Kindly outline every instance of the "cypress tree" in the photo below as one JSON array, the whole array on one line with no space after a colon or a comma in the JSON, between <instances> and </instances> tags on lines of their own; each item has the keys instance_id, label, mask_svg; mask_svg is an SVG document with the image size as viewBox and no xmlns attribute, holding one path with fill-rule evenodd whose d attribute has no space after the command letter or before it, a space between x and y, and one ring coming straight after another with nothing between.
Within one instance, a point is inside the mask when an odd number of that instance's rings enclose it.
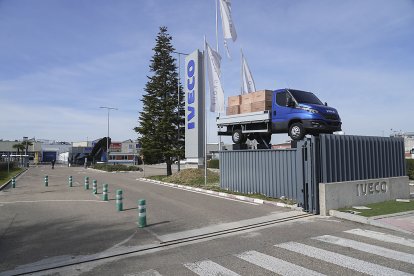
<instances>
[{"instance_id":1,"label":"cypress tree","mask_svg":"<svg viewBox=\"0 0 414 276\"><path fill-rule=\"evenodd\" d=\"M182 130L178 138L178 128L184 124L184 95L180 84L180 92L177 91L178 78L177 67L175 60L172 56L174 49L171 42L172 38L167 32L167 27L161 27L157 36L155 47L153 48L154 54L150 62L150 68L151 76L147 76L148 80L144 89L146 93L142 96L143 110L139 116L139 126L135 127L135 130L138 134L138 139L142 146L141 153L144 157L144 162L150 164L164 161L167 165L167 176L172 174L171 164L177 156L183 157L184 153L184 134ZM176 93L180 93L180 102L178 105L178 94Z\"/></svg>"}]
</instances>

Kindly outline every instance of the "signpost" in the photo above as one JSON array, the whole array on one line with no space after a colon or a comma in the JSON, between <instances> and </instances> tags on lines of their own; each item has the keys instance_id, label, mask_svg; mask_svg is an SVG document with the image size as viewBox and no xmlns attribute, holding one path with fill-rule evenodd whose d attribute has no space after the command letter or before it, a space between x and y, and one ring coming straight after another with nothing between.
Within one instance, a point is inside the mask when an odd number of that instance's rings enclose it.
<instances>
[{"instance_id":1,"label":"signpost","mask_svg":"<svg viewBox=\"0 0 414 276\"><path fill-rule=\"evenodd\" d=\"M205 131L205 99L203 55L198 49L185 58L185 77L184 81L185 95L185 155L188 163L196 164L199 167L203 166L204 161Z\"/></svg>"}]
</instances>

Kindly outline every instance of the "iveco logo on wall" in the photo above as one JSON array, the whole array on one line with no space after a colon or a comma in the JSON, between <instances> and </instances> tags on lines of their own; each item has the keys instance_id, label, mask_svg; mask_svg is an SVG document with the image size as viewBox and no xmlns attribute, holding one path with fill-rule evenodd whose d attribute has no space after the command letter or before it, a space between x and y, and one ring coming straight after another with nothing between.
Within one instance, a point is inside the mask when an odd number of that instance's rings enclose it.
<instances>
[{"instance_id":1,"label":"iveco logo on wall","mask_svg":"<svg viewBox=\"0 0 414 276\"><path fill-rule=\"evenodd\" d=\"M185 91L185 157L188 159L202 159L204 155L204 75L203 56L200 51L196 50L185 58L185 81L184 85Z\"/></svg>"}]
</instances>

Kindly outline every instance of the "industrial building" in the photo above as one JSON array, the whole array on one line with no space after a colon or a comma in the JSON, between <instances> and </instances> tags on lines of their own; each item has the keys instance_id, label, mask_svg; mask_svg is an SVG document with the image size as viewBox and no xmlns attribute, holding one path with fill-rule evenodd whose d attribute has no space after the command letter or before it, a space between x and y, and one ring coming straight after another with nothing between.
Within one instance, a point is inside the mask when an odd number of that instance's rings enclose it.
<instances>
[{"instance_id":1,"label":"industrial building","mask_svg":"<svg viewBox=\"0 0 414 276\"><path fill-rule=\"evenodd\" d=\"M87 157L92 150L95 144L99 139L93 141L67 142L59 142L52 140L37 139L24 137L22 140L18 140L10 141L0 140L0 161L18 162L22 166L26 166L29 164L49 163L53 160L61 164L78 164L83 165L85 157ZM138 142L130 139L120 142L114 142L110 145L109 152L109 163L138 164L140 150L140 146Z\"/></svg>"}]
</instances>

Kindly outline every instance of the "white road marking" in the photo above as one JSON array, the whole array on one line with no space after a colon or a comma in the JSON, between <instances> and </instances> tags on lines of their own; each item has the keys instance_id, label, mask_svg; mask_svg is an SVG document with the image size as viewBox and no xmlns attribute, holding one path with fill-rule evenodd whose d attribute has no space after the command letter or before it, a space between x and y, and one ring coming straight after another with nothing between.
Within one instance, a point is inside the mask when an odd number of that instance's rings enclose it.
<instances>
[{"instance_id":1,"label":"white road marking","mask_svg":"<svg viewBox=\"0 0 414 276\"><path fill-rule=\"evenodd\" d=\"M185 267L197 274L201 276L214 276L212 275L221 276L236 276L240 275L216 263L209 260L204 260L206 261L202 261L194 263L190 263L184 264Z\"/></svg>"},{"instance_id":2,"label":"white road marking","mask_svg":"<svg viewBox=\"0 0 414 276\"><path fill-rule=\"evenodd\" d=\"M343 255L333 252L302 244L294 242L282 243L284 244L274 245L277 247L289 250L310 257L334 264L340 266L370 275L375 275L377 276L382 275L386 276L393 275L393 276L400 275L411 275L411 274L389 268L384 266L378 265Z\"/></svg>"},{"instance_id":3,"label":"white road marking","mask_svg":"<svg viewBox=\"0 0 414 276\"><path fill-rule=\"evenodd\" d=\"M98 202L103 203L106 201L94 200L36 200L34 201L22 201L4 202L0 202L0 204L7 204L24 203L31 203L48 202Z\"/></svg>"},{"instance_id":4,"label":"white road marking","mask_svg":"<svg viewBox=\"0 0 414 276\"><path fill-rule=\"evenodd\" d=\"M132 273L124 274L124 276L162 276L158 271L151 269L149 270L137 273Z\"/></svg>"},{"instance_id":5,"label":"white road marking","mask_svg":"<svg viewBox=\"0 0 414 276\"><path fill-rule=\"evenodd\" d=\"M255 251L249 251L235 256L253 264L278 274L281 275L289 275L296 276L294 275L300 276L305 275L309 276L313 275L317 276L318 275L325 275L302 267L285 261L262 253Z\"/></svg>"},{"instance_id":6,"label":"white road marking","mask_svg":"<svg viewBox=\"0 0 414 276\"><path fill-rule=\"evenodd\" d=\"M347 233L357 235L377 240L406 246L413 247L414 247L414 240L406 238L396 236L379 232L372 231L368 230L358 229L351 229L343 232Z\"/></svg>"},{"instance_id":7,"label":"white road marking","mask_svg":"<svg viewBox=\"0 0 414 276\"><path fill-rule=\"evenodd\" d=\"M365 243L347 239L328 235L321 236L312 238L327 243L328 243L351 248L368 253L400 261L412 264L414 264L414 255L402 252L397 251L382 247Z\"/></svg>"}]
</instances>

